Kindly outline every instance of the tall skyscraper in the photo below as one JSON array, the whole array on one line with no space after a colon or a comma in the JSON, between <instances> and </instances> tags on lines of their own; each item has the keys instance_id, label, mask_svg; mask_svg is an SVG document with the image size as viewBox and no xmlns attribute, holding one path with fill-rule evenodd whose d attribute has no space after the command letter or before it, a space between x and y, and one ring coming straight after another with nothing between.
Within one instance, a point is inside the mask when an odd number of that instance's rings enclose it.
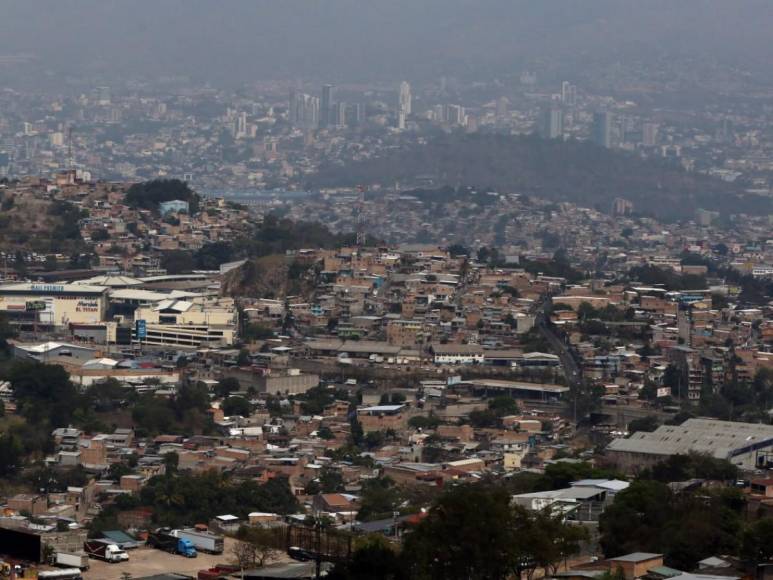
<instances>
[{"instance_id":1,"label":"tall skyscraper","mask_svg":"<svg viewBox=\"0 0 773 580\"><path fill-rule=\"evenodd\" d=\"M361 103L355 103L349 107L348 112L347 124L351 126L359 126L363 124L365 118L365 114L364 107Z\"/></svg>"},{"instance_id":2,"label":"tall skyscraper","mask_svg":"<svg viewBox=\"0 0 773 580\"><path fill-rule=\"evenodd\" d=\"M571 83L567 81L563 81L561 89L561 102L565 105L571 107L575 105L576 99L576 86Z\"/></svg>"},{"instance_id":3,"label":"tall skyscraper","mask_svg":"<svg viewBox=\"0 0 773 580\"><path fill-rule=\"evenodd\" d=\"M398 109L397 114L396 127L399 129L405 129L406 125L406 116L405 112L401 109Z\"/></svg>"},{"instance_id":4,"label":"tall skyscraper","mask_svg":"<svg viewBox=\"0 0 773 580\"><path fill-rule=\"evenodd\" d=\"M398 112L403 111L407 117L412 113L412 97L410 84L404 80L400 85L398 100L398 106L397 108Z\"/></svg>"},{"instance_id":5,"label":"tall skyscraper","mask_svg":"<svg viewBox=\"0 0 773 580\"><path fill-rule=\"evenodd\" d=\"M612 131L613 115L609 112L595 112L593 118L593 123L591 133L591 140L598 145L607 148L612 148Z\"/></svg>"},{"instance_id":6,"label":"tall skyscraper","mask_svg":"<svg viewBox=\"0 0 773 580\"><path fill-rule=\"evenodd\" d=\"M643 146L648 147L653 147L657 144L658 126L656 123L646 122L642 124L642 142Z\"/></svg>"},{"instance_id":7,"label":"tall skyscraper","mask_svg":"<svg viewBox=\"0 0 773 580\"><path fill-rule=\"evenodd\" d=\"M327 84L322 87L320 103L320 127L327 127L333 124L334 118L333 119L335 113L333 109L335 98L335 85Z\"/></svg>"},{"instance_id":8,"label":"tall skyscraper","mask_svg":"<svg viewBox=\"0 0 773 580\"><path fill-rule=\"evenodd\" d=\"M539 132L544 139L559 139L563 138L563 113L561 109L557 107L547 107L542 112L540 121Z\"/></svg>"},{"instance_id":9,"label":"tall skyscraper","mask_svg":"<svg viewBox=\"0 0 773 580\"><path fill-rule=\"evenodd\" d=\"M504 95L497 100L496 105L496 115L497 119L503 119L508 116L508 112L509 100Z\"/></svg>"},{"instance_id":10,"label":"tall skyscraper","mask_svg":"<svg viewBox=\"0 0 773 580\"><path fill-rule=\"evenodd\" d=\"M238 139L243 138L247 136L247 116L246 112L241 112L238 117L236 124L235 137Z\"/></svg>"},{"instance_id":11,"label":"tall skyscraper","mask_svg":"<svg viewBox=\"0 0 773 580\"><path fill-rule=\"evenodd\" d=\"M335 125L338 128L342 128L346 126L346 118L347 104L344 102L336 102L332 108L333 112L331 120L331 124Z\"/></svg>"},{"instance_id":12,"label":"tall skyscraper","mask_svg":"<svg viewBox=\"0 0 773 580\"><path fill-rule=\"evenodd\" d=\"M296 127L304 129L316 129L319 124L319 115L320 105L319 98L297 91L292 91L290 95L288 117L291 124Z\"/></svg>"},{"instance_id":13,"label":"tall skyscraper","mask_svg":"<svg viewBox=\"0 0 773 580\"><path fill-rule=\"evenodd\" d=\"M461 125L465 123L465 110L463 106L450 104L446 108L446 119L449 124L454 125Z\"/></svg>"}]
</instances>

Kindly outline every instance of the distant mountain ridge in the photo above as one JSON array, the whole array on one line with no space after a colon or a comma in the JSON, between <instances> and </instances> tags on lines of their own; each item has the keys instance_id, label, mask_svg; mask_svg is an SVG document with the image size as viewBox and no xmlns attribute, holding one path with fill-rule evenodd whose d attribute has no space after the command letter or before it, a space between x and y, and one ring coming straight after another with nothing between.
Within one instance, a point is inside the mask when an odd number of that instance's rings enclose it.
<instances>
[{"instance_id":1,"label":"distant mountain ridge","mask_svg":"<svg viewBox=\"0 0 773 580\"><path fill-rule=\"evenodd\" d=\"M679 59L692 64L680 67L689 73L700 63L714 62L750 70L769 79L773 47L770 42L773 3L768 0L392 0L230 0L226 4L201 0L80 0L76 2L5 0L0 25L1 55L28 54L50 74L79 75L118 79L135 76L188 75L194 78L242 84L253 79L321 78L337 83L375 78L416 80L443 75L484 77L517 74L522 67L536 67L541 75L546 62L558 63L570 80L579 80L595 62L601 70L613 68L618 63L649 63L659 69Z\"/></svg>"},{"instance_id":2,"label":"distant mountain ridge","mask_svg":"<svg viewBox=\"0 0 773 580\"><path fill-rule=\"evenodd\" d=\"M687 172L671 164L655 160L644 160L633 154L605 149L588 142L543 140L534 136L470 135L453 134L436 139L424 145L412 145L391 151L381 157L339 165L324 166L308 181L312 187L351 186L362 184L378 184L391 187L396 182L408 187L420 184L424 176L432 175L435 187L467 185L561 201L567 201L609 212L614 198L621 197L633 202L637 213L650 214L659 218L672 219L692 216L697 208L719 211L725 214L771 212L773 208L770 198L744 194L741 186L700 174Z\"/></svg>"}]
</instances>

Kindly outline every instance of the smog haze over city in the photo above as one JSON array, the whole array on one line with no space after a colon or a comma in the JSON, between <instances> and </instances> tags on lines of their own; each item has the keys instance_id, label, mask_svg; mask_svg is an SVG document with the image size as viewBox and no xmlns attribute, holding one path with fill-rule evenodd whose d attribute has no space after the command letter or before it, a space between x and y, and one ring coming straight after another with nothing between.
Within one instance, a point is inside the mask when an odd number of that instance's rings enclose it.
<instances>
[{"instance_id":1,"label":"smog haze over city","mask_svg":"<svg viewBox=\"0 0 773 580\"><path fill-rule=\"evenodd\" d=\"M0 577L71 580L142 580L312 578L339 580L770 580L773 570L773 3L769 0L3 0L0 4Z\"/></svg>"}]
</instances>

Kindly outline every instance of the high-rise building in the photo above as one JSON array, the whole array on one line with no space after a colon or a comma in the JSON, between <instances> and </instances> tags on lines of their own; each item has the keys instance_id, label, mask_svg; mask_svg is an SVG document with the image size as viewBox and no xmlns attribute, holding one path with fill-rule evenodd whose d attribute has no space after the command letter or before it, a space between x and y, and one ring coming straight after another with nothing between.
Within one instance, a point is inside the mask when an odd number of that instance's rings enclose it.
<instances>
[{"instance_id":1,"label":"high-rise building","mask_svg":"<svg viewBox=\"0 0 773 580\"><path fill-rule=\"evenodd\" d=\"M290 95L288 118L291 124L296 127L304 129L317 129L319 122L319 116L320 104L318 98L298 91L292 91Z\"/></svg>"},{"instance_id":2,"label":"high-rise building","mask_svg":"<svg viewBox=\"0 0 773 580\"><path fill-rule=\"evenodd\" d=\"M352 126L361 126L364 122L364 107L361 103L356 103L349 106L347 110L347 125Z\"/></svg>"},{"instance_id":3,"label":"high-rise building","mask_svg":"<svg viewBox=\"0 0 773 580\"><path fill-rule=\"evenodd\" d=\"M658 130L658 124L649 122L645 122L642 126L642 142L643 146L648 147L652 147L656 146L657 142Z\"/></svg>"},{"instance_id":4,"label":"high-rise building","mask_svg":"<svg viewBox=\"0 0 773 580\"><path fill-rule=\"evenodd\" d=\"M99 105L107 105L111 103L111 91L109 86L102 86L97 88L97 101Z\"/></svg>"},{"instance_id":5,"label":"high-rise building","mask_svg":"<svg viewBox=\"0 0 773 580\"><path fill-rule=\"evenodd\" d=\"M545 139L558 139L563 138L563 113L561 109L557 107L549 107L542 110L541 120L539 128L540 135Z\"/></svg>"},{"instance_id":6,"label":"high-rise building","mask_svg":"<svg viewBox=\"0 0 773 580\"><path fill-rule=\"evenodd\" d=\"M465 110L463 106L450 104L446 108L446 119L449 124L454 125L463 125L465 122Z\"/></svg>"},{"instance_id":7,"label":"high-rise building","mask_svg":"<svg viewBox=\"0 0 773 580\"><path fill-rule=\"evenodd\" d=\"M621 216L629 216L633 211L633 203L627 199L618 197L613 200L612 209L614 215Z\"/></svg>"},{"instance_id":8,"label":"high-rise building","mask_svg":"<svg viewBox=\"0 0 773 580\"><path fill-rule=\"evenodd\" d=\"M235 137L240 139L246 137L248 132L247 121L247 116L246 112L241 112L238 117L236 124Z\"/></svg>"},{"instance_id":9,"label":"high-rise building","mask_svg":"<svg viewBox=\"0 0 773 580\"><path fill-rule=\"evenodd\" d=\"M338 102L333 105L332 109L333 113L330 122L338 128L342 128L346 126L346 118L347 104L344 102Z\"/></svg>"},{"instance_id":10,"label":"high-rise building","mask_svg":"<svg viewBox=\"0 0 773 580\"><path fill-rule=\"evenodd\" d=\"M402 81L399 88L398 103L397 109L399 114L401 110L406 116L410 116L412 111L412 97L410 84L406 81Z\"/></svg>"},{"instance_id":11,"label":"high-rise building","mask_svg":"<svg viewBox=\"0 0 773 580\"><path fill-rule=\"evenodd\" d=\"M322 87L320 103L320 127L326 127L333 124L334 120L333 118L335 113L333 109L335 98L335 85L327 84Z\"/></svg>"},{"instance_id":12,"label":"high-rise building","mask_svg":"<svg viewBox=\"0 0 773 580\"><path fill-rule=\"evenodd\" d=\"M396 128L401 129L405 129L406 125L406 114L404 110L398 108L397 115L396 124Z\"/></svg>"},{"instance_id":13,"label":"high-rise building","mask_svg":"<svg viewBox=\"0 0 773 580\"><path fill-rule=\"evenodd\" d=\"M612 148L612 131L613 115L609 112L596 112L593 117L593 123L591 133L591 140L598 145L607 148Z\"/></svg>"},{"instance_id":14,"label":"high-rise building","mask_svg":"<svg viewBox=\"0 0 773 580\"><path fill-rule=\"evenodd\" d=\"M575 105L576 99L576 86L571 83L567 81L563 81L561 88L561 100L562 104L566 105L571 107Z\"/></svg>"},{"instance_id":15,"label":"high-rise building","mask_svg":"<svg viewBox=\"0 0 773 580\"><path fill-rule=\"evenodd\" d=\"M500 120L506 118L508 114L509 100L504 95L497 100L496 105L496 118Z\"/></svg>"}]
</instances>

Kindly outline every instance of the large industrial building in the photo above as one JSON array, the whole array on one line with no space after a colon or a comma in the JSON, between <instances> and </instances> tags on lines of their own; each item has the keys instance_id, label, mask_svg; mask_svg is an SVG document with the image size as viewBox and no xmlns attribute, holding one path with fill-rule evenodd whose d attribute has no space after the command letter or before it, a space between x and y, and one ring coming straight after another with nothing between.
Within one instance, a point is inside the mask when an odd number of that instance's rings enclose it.
<instances>
[{"instance_id":1,"label":"large industrial building","mask_svg":"<svg viewBox=\"0 0 773 580\"><path fill-rule=\"evenodd\" d=\"M90 280L104 282L100 285L84 283L20 283L0 286L0 311L6 315L10 323L20 329L29 331L50 330L69 332L73 340L85 341L94 344L122 344L141 343L145 345L170 346L185 348L216 347L230 345L236 341L238 326L238 313L232 299L211 298L209 291L202 293L180 290L155 291L146 289L147 281L121 277L101 276ZM152 285L166 282L187 284L192 281L184 277L157 278L148 279ZM142 332L138 333L137 321L142 321ZM195 284L200 285L204 282L195 276Z\"/></svg>"},{"instance_id":2,"label":"large industrial building","mask_svg":"<svg viewBox=\"0 0 773 580\"><path fill-rule=\"evenodd\" d=\"M152 305L139 307L134 313L134 321L144 321L145 333L142 337L135 328L132 340L137 343L151 345L195 348L224 346L234 344L238 327L238 313L233 299L224 298L215 300L201 299L182 300L174 299L163 300Z\"/></svg>"},{"instance_id":3,"label":"large industrial building","mask_svg":"<svg viewBox=\"0 0 773 580\"><path fill-rule=\"evenodd\" d=\"M72 324L93 324L104 320L108 304L108 287L74 284L54 284L20 283L0 286L0 311L5 312L10 322L18 326L36 326L62 328Z\"/></svg>"},{"instance_id":4,"label":"large industrial building","mask_svg":"<svg viewBox=\"0 0 773 580\"><path fill-rule=\"evenodd\" d=\"M638 432L625 439L614 439L606 449L607 458L619 469L627 473L635 473L649 467L674 455L685 455L691 452L705 453L720 459L726 459L742 469L750 470L773 467L773 426L769 425L732 422L709 419L689 419L679 426L663 425L653 432Z\"/></svg>"}]
</instances>

